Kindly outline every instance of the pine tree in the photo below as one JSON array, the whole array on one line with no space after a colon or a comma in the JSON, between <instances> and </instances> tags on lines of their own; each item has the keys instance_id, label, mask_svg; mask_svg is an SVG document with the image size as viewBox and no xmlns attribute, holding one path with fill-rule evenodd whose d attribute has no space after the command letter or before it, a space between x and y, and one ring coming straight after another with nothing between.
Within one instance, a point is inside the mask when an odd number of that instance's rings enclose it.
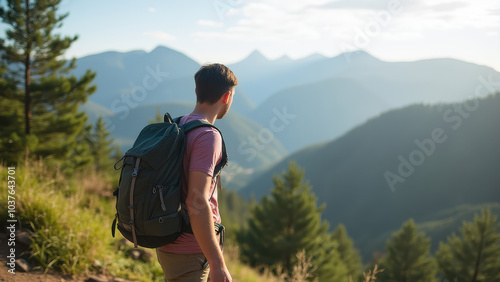
<instances>
[{"instance_id":1,"label":"pine tree","mask_svg":"<svg viewBox=\"0 0 500 282\"><path fill-rule=\"evenodd\" d=\"M113 151L113 147L110 145L113 143L113 139L109 138L110 132L107 130L106 125L102 118L103 117L99 117L92 129L87 132L86 136L86 140L90 146L90 150L94 160L94 166L96 173L102 170L111 169L112 165L111 156L111 152Z\"/></svg>"},{"instance_id":2,"label":"pine tree","mask_svg":"<svg viewBox=\"0 0 500 282\"><path fill-rule=\"evenodd\" d=\"M0 100L0 150L2 154L0 157L0 161L6 162L10 165L17 161L22 157L21 152L25 151L21 140L22 134L20 135L18 131L18 125L22 123L23 114L22 110L23 106L20 100L14 99L17 90L15 83L6 79L5 76L6 66L3 62L0 66L0 97L2 97Z\"/></svg>"},{"instance_id":3,"label":"pine tree","mask_svg":"<svg viewBox=\"0 0 500 282\"><path fill-rule=\"evenodd\" d=\"M308 253L312 256L311 262L315 267L315 273L319 280L320 281L348 281L350 275L349 270L349 266L342 260L342 256L339 251L340 243L332 239L332 233L324 233L316 239L315 248Z\"/></svg>"},{"instance_id":4,"label":"pine tree","mask_svg":"<svg viewBox=\"0 0 500 282\"><path fill-rule=\"evenodd\" d=\"M69 73L75 68L76 58L68 62L61 57L76 39L78 36L64 37L53 32L62 25L62 22L69 14L57 15L57 10L61 0L40 0L32 1L8 0L6 7L0 7L0 16L3 22L10 28L6 30L5 38L1 39L0 52L6 68L2 76L7 81L16 87L10 96L2 91L2 97L19 111L18 103L22 103L24 121L17 119L11 125L16 128L15 134L20 138L10 138L13 142L24 143L13 147L28 147L35 155L46 156L50 155L61 160L69 160L66 164L70 166L74 163L71 158L81 153L77 143L78 135L82 133L87 119L85 113L79 112L78 108L96 88L90 85L96 74L89 71L79 79Z\"/></svg>"},{"instance_id":5,"label":"pine tree","mask_svg":"<svg viewBox=\"0 0 500 282\"><path fill-rule=\"evenodd\" d=\"M381 274L378 280L385 281L404 282L421 281L423 282L436 281L437 266L434 258L430 256L430 248L431 242L430 238L426 238L423 232L419 232L412 218L402 225L401 229L393 234L391 239L387 241L387 254L381 267L385 270Z\"/></svg>"},{"instance_id":6,"label":"pine tree","mask_svg":"<svg viewBox=\"0 0 500 282\"><path fill-rule=\"evenodd\" d=\"M344 263L347 266L349 275L356 281L361 274L361 270L362 266L359 251L354 248L354 244L352 240L348 235L345 227L343 224L339 224L332 234L332 239L336 241L338 245L337 249L340 255L340 258Z\"/></svg>"},{"instance_id":7,"label":"pine tree","mask_svg":"<svg viewBox=\"0 0 500 282\"><path fill-rule=\"evenodd\" d=\"M296 254L302 250L306 250L306 255L311 258L315 266L314 273L322 281L347 281L347 270L339 258L336 246L327 234L328 224L320 219L324 206L317 207L317 199L311 191L311 186L303 182L304 171L300 170L293 161L289 166L288 173L283 172L281 179L278 175L273 178L274 188L271 192L271 196L264 196L260 204L253 207L247 229L239 232L238 237L243 257L253 266L260 265L276 266L280 264L287 275L291 274L294 266L297 262Z\"/></svg>"},{"instance_id":8,"label":"pine tree","mask_svg":"<svg viewBox=\"0 0 500 282\"><path fill-rule=\"evenodd\" d=\"M500 223L496 222L496 217L492 215L490 210L483 210L481 216L475 215L473 222L464 222L460 230L461 238L454 234L448 238L448 243L441 242L438 250L436 256L440 271L448 281L500 281Z\"/></svg>"}]
</instances>

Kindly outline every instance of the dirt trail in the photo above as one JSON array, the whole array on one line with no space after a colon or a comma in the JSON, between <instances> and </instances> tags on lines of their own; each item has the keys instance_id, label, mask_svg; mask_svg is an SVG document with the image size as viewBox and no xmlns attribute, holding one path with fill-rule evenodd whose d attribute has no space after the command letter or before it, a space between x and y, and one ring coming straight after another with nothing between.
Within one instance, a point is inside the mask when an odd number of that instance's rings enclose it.
<instances>
[{"instance_id":1,"label":"dirt trail","mask_svg":"<svg viewBox=\"0 0 500 282\"><path fill-rule=\"evenodd\" d=\"M85 277L74 277L66 275L61 274L50 270L47 274L44 274L42 270L32 270L28 273L16 270L14 274L8 272L9 268L7 265L7 258L9 250L6 239L7 237L5 233L0 234L0 281L12 282L44 282L77 281L85 281L88 279Z\"/></svg>"}]
</instances>

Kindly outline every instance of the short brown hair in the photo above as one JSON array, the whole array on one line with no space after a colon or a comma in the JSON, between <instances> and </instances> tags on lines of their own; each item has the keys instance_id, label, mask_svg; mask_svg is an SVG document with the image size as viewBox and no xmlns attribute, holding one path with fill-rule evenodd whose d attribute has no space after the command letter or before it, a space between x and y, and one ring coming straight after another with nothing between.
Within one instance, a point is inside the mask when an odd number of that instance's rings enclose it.
<instances>
[{"instance_id":1,"label":"short brown hair","mask_svg":"<svg viewBox=\"0 0 500 282\"><path fill-rule=\"evenodd\" d=\"M221 98L223 94L230 90L230 88L237 85L238 81L236 77L232 71L224 65L215 63L217 64L204 65L198 70L194 76L196 87L197 98L197 102L202 103L207 102L214 105L217 101Z\"/></svg>"}]
</instances>

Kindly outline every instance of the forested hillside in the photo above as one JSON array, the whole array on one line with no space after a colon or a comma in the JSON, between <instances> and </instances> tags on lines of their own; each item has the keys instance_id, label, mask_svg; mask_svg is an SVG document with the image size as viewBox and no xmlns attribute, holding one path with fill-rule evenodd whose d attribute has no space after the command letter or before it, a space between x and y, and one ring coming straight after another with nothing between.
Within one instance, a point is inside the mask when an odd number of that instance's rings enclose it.
<instances>
[{"instance_id":1,"label":"forested hillside","mask_svg":"<svg viewBox=\"0 0 500 282\"><path fill-rule=\"evenodd\" d=\"M500 95L496 94L458 104L415 105L387 112L350 131L339 139L306 148L288 157L249 183L242 191L246 196L254 195L258 198L270 190L272 174L279 173L288 166L288 162L292 160L305 168L306 175L321 203L327 204L324 215L332 224L344 223L367 260L372 252L380 248L388 234L408 218L414 218L417 223L423 222L430 234L448 234L451 228L465 218L470 218L482 205L500 201L500 176L498 172L500 165L500 129L496 121L500 120ZM494 212L498 212L498 205L494 204ZM457 212L450 211L458 208ZM436 236L436 240L443 239Z\"/></svg>"}]
</instances>

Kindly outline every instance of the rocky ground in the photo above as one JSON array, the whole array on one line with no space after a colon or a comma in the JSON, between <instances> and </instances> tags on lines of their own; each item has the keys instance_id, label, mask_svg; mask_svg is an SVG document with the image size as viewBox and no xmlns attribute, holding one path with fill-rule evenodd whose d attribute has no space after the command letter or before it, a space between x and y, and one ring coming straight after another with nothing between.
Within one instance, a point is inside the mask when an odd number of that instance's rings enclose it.
<instances>
[{"instance_id":1,"label":"rocky ground","mask_svg":"<svg viewBox=\"0 0 500 282\"><path fill-rule=\"evenodd\" d=\"M5 233L0 233L0 282L6 281L7 282L15 281L26 282L45 282L78 281L92 282L121 281L126 281L122 279L115 279L111 277L102 277L95 275L76 277L55 272L56 271L49 271L46 273L36 267L31 266L27 261L23 259L21 255L26 248L22 246L23 245L16 241L16 258L17 258L15 274L10 273L7 271L11 268L7 265L9 256L8 235ZM15 240L18 242L21 237L18 233Z\"/></svg>"}]
</instances>

